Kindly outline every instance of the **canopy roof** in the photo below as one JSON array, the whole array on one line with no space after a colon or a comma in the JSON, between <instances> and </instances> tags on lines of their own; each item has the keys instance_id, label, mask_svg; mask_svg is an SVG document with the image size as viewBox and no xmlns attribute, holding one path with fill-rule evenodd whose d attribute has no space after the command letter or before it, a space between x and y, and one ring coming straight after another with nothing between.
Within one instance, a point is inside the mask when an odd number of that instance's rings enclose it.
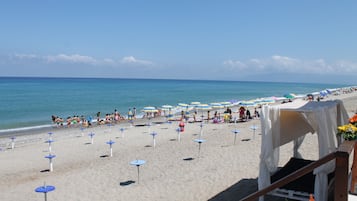
<instances>
[{"instance_id":1,"label":"canopy roof","mask_svg":"<svg viewBox=\"0 0 357 201\"><path fill-rule=\"evenodd\" d=\"M313 102L311 101L296 100L292 102L284 104L271 106L269 105L263 106L261 118L262 136L260 170L258 183L259 189L267 187L270 183L270 174L276 171L279 160L279 147L294 140L294 157L301 158L301 154L297 153L305 135L309 133L316 133L318 138L319 154L320 158L336 150L337 146L337 136L336 138L337 126L348 123L348 116L342 102L338 100L334 101ZM315 180L315 197L318 200L327 200L326 189L324 189L327 185L327 174L332 171L334 167L333 163L329 163L319 168L315 169L314 173L318 179Z\"/></svg>"}]
</instances>

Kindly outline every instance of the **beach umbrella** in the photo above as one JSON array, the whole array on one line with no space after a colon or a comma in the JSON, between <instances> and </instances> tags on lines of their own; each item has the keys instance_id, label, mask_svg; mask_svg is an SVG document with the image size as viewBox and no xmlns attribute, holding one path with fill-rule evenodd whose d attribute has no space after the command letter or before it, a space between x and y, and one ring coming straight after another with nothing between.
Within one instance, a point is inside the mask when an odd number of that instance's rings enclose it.
<instances>
[{"instance_id":1,"label":"beach umbrella","mask_svg":"<svg viewBox=\"0 0 357 201\"><path fill-rule=\"evenodd\" d=\"M110 133L111 133L111 127L114 126L110 123L108 124L107 125L108 129L107 132Z\"/></svg>"},{"instance_id":2,"label":"beach umbrella","mask_svg":"<svg viewBox=\"0 0 357 201\"><path fill-rule=\"evenodd\" d=\"M200 104L195 107L197 110L202 112L202 119L204 115L203 114L204 111L212 110L212 107L207 104Z\"/></svg>"},{"instance_id":3,"label":"beach umbrella","mask_svg":"<svg viewBox=\"0 0 357 201\"><path fill-rule=\"evenodd\" d=\"M80 127L81 133L82 138L84 136L84 132L85 128L84 127Z\"/></svg>"},{"instance_id":4,"label":"beach umbrella","mask_svg":"<svg viewBox=\"0 0 357 201\"><path fill-rule=\"evenodd\" d=\"M240 131L236 129L234 130L232 130L232 131L234 135L234 146L236 143L236 137L238 133L239 135Z\"/></svg>"},{"instance_id":5,"label":"beach umbrella","mask_svg":"<svg viewBox=\"0 0 357 201\"><path fill-rule=\"evenodd\" d=\"M171 113L171 112L173 108L173 106L169 105L164 105L161 107L164 112L164 115L168 118L172 116Z\"/></svg>"},{"instance_id":6,"label":"beach umbrella","mask_svg":"<svg viewBox=\"0 0 357 201\"><path fill-rule=\"evenodd\" d=\"M320 96L324 97L328 95L328 92L325 90L323 90L319 92L320 94Z\"/></svg>"},{"instance_id":7,"label":"beach umbrella","mask_svg":"<svg viewBox=\"0 0 357 201\"><path fill-rule=\"evenodd\" d=\"M207 140L205 140L200 138L198 139L193 140L198 143L199 147L198 152L198 160L200 156L201 144Z\"/></svg>"},{"instance_id":8,"label":"beach umbrella","mask_svg":"<svg viewBox=\"0 0 357 201\"><path fill-rule=\"evenodd\" d=\"M50 139L44 142L49 144L47 145L49 146L48 149L49 153L53 153L52 152L51 144L55 141Z\"/></svg>"},{"instance_id":9,"label":"beach umbrella","mask_svg":"<svg viewBox=\"0 0 357 201\"><path fill-rule=\"evenodd\" d=\"M90 135L91 140L91 144L95 143L94 142L94 136L95 134L91 132L91 133L88 134L89 137Z\"/></svg>"},{"instance_id":10,"label":"beach umbrella","mask_svg":"<svg viewBox=\"0 0 357 201\"><path fill-rule=\"evenodd\" d=\"M157 110L155 107L151 106L148 106L144 107L142 111L147 112L151 112Z\"/></svg>"},{"instance_id":11,"label":"beach umbrella","mask_svg":"<svg viewBox=\"0 0 357 201\"><path fill-rule=\"evenodd\" d=\"M296 97L294 95L290 93L291 94L284 94L283 96L288 99L292 99Z\"/></svg>"},{"instance_id":12,"label":"beach umbrella","mask_svg":"<svg viewBox=\"0 0 357 201\"><path fill-rule=\"evenodd\" d=\"M49 138L49 140L52 140L52 135L55 133L51 132L48 132Z\"/></svg>"},{"instance_id":13,"label":"beach umbrella","mask_svg":"<svg viewBox=\"0 0 357 201\"><path fill-rule=\"evenodd\" d=\"M258 128L257 126L253 124L250 128L252 131L253 129L253 139L255 139L255 133Z\"/></svg>"},{"instance_id":14,"label":"beach umbrella","mask_svg":"<svg viewBox=\"0 0 357 201\"><path fill-rule=\"evenodd\" d=\"M196 106L201 104L201 102L195 101L196 102L191 102L190 105L195 107Z\"/></svg>"},{"instance_id":15,"label":"beach umbrella","mask_svg":"<svg viewBox=\"0 0 357 201\"><path fill-rule=\"evenodd\" d=\"M47 193L55 190L55 187L50 185L46 185L46 183L43 184L45 185L36 188L35 191L35 192L40 193L44 193L44 200L47 201Z\"/></svg>"},{"instance_id":16,"label":"beach umbrella","mask_svg":"<svg viewBox=\"0 0 357 201\"><path fill-rule=\"evenodd\" d=\"M163 110L167 109L168 110L173 108L173 106L171 105L162 105L162 108Z\"/></svg>"},{"instance_id":17,"label":"beach umbrella","mask_svg":"<svg viewBox=\"0 0 357 201\"><path fill-rule=\"evenodd\" d=\"M149 134L152 135L153 139L153 148L157 147L156 146L156 139L155 138L157 134L154 130L152 133Z\"/></svg>"},{"instance_id":18,"label":"beach umbrella","mask_svg":"<svg viewBox=\"0 0 357 201\"><path fill-rule=\"evenodd\" d=\"M212 108L213 109L223 109L224 107L225 106L220 103L210 103L210 105Z\"/></svg>"},{"instance_id":19,"label":"beach umbrella","mask_svg":"<svg viewBox=\"0 0 357 201\"><path fill-rule=\"evenodd\" d=\"M176 129L178 141L180 142L180 137L181 139L180 135L181 137L181 128L178 128Z\"/></svg>"},{"instance_id":20,"label":"beach umbrella","mask_svg":"<svg viewBox=\"0 0 357 201\"><path fill-rule=\"evenodd\" d=\"M49 155L45 156L45 158L49 159L49 171L52 172L53 170L53 166L52 159L56 157L57 156L50 153Z\"/></svg>"},{"instance_id":21,"label":"beach umbrella","mask_svg":"<svg viewBox=\"0 0 357 201\"><path fill-rule=\"evenodd\" d=\"M200 131L199 138L201 138L203 134L203 125L204 127L203 122L201 122L199 126L200 126Z\"/></svg>"},{"instance_id":22,"label":"beach umbrella","mask_svg":"<svg viewBox=\"0 0 357 201\"><path fill-rule=\"evenodd\" d=\"M219 103L225 107L231 107L232 105L232 103L227 101L223 102L221 102Z\"/></svg>"},{"instance_id":23,"label":"beach umbrella","mask_svg":"<svg viewBox=\"0 0 357 201\"><path fill-rule=\"evenodd\" d=\"M262 104L270 104L275 103L275 100L272 98L263 98L261 101Z\"/></svg>"},{"instance_id":24,"label":"beach umbrella","mask_svg":"<svg viewBox=\"0 0 357 201\"><path fill-rule=\"evenodd\" d=\"M185 108L189 106L188 104L184 103L178 103L178 106L182 107L186 107Z\"/></svg>"},{"instance_id":25,"label":"beach umbrella","mask_svg":"<svg viewBox=\"0 0 357 201\"><path fill-rule=\"evenodd\" d=\"M151 133L151 129L152 123L150 121L149 119L149 122L145 125L148 126L148 133Z\"/></svg>"},{"instance_id":26,"label":"beach umbrella","mask_svg":"<svg viewBox=\"0 0 357 201\"><path fill-rule=\"evenodd\" d=\"M11 149L14 149L15 147L15 141L16 137L14 136L13 136L9 139L11 139Z\"/></svg>"},{"instance_id":27,"label":"beach umbrella","mask_svg":"<svg viewBox=\"0 0 357 201\"><path fill-rule=\"evenodd\" d=\"M112 146L115 142L111 140L110 140L107 142L105 143L108 144L110 147L110 157L114 156L113 155L113 153Z\"/></svg>"},{"instance_id":28,"label":"beach umbrella","mask_svg":"<svg viewBox=\"0 0 357 201\"><path fill-rule=\"evenodd\" d=\"M187 115L190 105L185 103L178 103L178 106L182 108L183 110L184 108Z\"/></svg>"},{"instance_id":29,"label":"beach umbrella","mask_svg":"<svg viewBox=\"0 0 357 201\"><path fill-rule=\"evenodd\" d=\"M137 168L138 182L139 185L140 174L139 170L140 166L146 163L146 161L144 160L137 160L139 159L132 161L130 163L131 165L135 165Z\"/></svg>"},{"instance_id":30,"label":"beach umbrella","mask_svg":"<svg viewBox=\"0 0 357 201\"><path fill-rule=\"evenodd\" d=\"M159 111L154 107L150 106L149 106L147 106L143 108L142 112L149 113L154 113Z\"/></svg>"},{"instance_id":31,"label":"beach umbrella","mask_svg":"<svg viewBox=\"0 0 357 201\"><path fill-rule=\"evenodd\" d=\"M124 134L125 128L120 128L120 130L122 138L124 138Z\"/></svg>"},{"instance_id":32,"label":"beach umbrella","mask_svg":"<svg viewBox=\"0 0 357 201\"><path fill-rule=\"evenodd\" d=\"M253 101L241 101L239 104L239 105L249 107L247 106L252 106L252 107L256 106L256 103Z\"/></svg>"}]
</instances>

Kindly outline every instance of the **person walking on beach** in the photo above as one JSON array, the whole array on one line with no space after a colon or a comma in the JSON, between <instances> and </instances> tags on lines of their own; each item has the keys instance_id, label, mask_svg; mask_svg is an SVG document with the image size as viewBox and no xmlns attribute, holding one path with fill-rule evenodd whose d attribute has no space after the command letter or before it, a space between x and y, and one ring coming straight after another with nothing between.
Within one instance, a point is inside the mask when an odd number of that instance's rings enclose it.
<instances>
[{"instance_id":1,"label":"person walking on beach","mask_svg":"<svg viewBox=\"0 0 357 201\"><path fill-rule=\"evenodd\" d=\"M133 118L133 111L132 113L131 108L129 108L128 115L128 120L132 120Z\"/></svg>"}]
</instances>

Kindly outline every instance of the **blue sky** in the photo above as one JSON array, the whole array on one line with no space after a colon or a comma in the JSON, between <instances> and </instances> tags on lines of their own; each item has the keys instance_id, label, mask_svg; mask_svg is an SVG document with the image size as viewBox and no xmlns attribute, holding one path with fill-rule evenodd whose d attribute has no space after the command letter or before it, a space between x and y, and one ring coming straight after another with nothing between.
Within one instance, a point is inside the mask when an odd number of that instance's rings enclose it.
<instances>
[{"instance_id":1,"label":"blue sky","mask_svg":"<svg viewBox=\"0 0 357 201\"><path fill-rule=\"evenodd\" d=\"M186 0L175 0L79 1L60 0L32 1L5 0L0 2L0 76L26 76L147 78L190 79L235 80L307 82L356 84L357 64L357 11L357 1L350 0L342 1L314 1L308 0L292 1L282 0L260 1L254 0L244 1L208 0L204 1Z\"/></svg>"}]
</instances>

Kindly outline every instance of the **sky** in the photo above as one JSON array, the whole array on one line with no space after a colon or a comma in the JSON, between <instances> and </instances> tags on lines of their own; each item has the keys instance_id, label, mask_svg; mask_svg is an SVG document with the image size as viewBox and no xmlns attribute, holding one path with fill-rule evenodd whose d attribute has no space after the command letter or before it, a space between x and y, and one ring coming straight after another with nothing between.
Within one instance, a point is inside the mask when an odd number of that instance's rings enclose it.
<instances>
[{"instance_id":1,"label":"sky","mask_svg":"<svg viewBox=\"0 0 357 201\"><path fill-rule=\"evenodd\" d=\"M115 1L107 0L102 1L92 0L1 0L0 8L0 76L78 77L132 78L222 80L321 83L356 84L357 66L357 1L307 0L292 1L284 0L231 0L119 0Z\"/></svg>"}]
</instances>

